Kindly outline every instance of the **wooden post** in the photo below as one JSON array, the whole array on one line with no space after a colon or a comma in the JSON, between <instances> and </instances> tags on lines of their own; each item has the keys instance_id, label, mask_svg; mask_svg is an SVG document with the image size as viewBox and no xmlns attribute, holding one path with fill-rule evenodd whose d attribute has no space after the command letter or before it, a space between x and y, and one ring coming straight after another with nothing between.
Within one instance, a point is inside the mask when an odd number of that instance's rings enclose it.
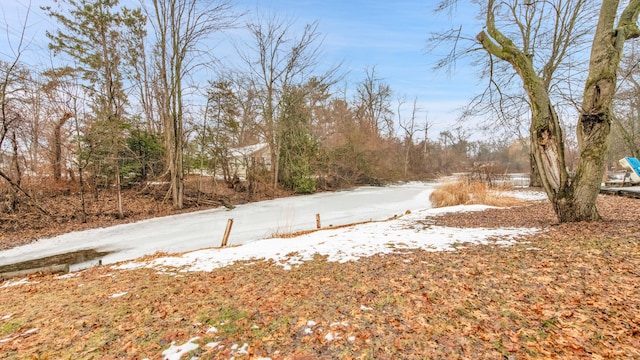
<instances>
[{"instance_id":1,"label":"wooden post","mask_svg":"<svg viewBox=\"0 0 640 360\"><path fill-rule=\"evenodd\" d=\"M316 224L318 230L319 228L320 230L321 226L320 214L316 214Z\"/></svg>"},{"instance_id":2,"label":"wooden post","mask_svg":"<svg viewBox=\"0 0 640 360\"><path fill-rule=\"evenodd\" d=\"M229 239L231 229L233 224L233 219L228 219L228 220L224 235L222 240L221 247L226 247L228 242L228 237Z\"/></svg>"}]
</instances>

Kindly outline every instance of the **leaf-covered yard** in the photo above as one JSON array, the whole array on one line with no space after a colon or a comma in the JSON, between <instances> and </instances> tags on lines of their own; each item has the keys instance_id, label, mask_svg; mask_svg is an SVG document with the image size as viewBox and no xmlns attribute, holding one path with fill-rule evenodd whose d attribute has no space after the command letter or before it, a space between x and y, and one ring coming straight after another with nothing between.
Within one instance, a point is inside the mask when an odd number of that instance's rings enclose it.
<instances>
[{"instance_id":1,"label":"leaf-covered yard","mask_svg":"<svg viewBox=\"0 0 640 360\"><path fill-rule=\"evenodd\" d=\"M549 204L541 203L515 208L492 209L474 213L456 213L425 219L425 224L470 227L537 226L546 231L523 237L513 246L456 244L456 251L438 252L415 250L369 257L355 262L337 263L318 257L287 270L272 262L243 262L209 272L162 272L155 269L119 270L106 266L63 277L50 276L29 278L25 284L0 287L0 352L6 358L90 359L133 358L160 358L241 359L423 359L427 358L512 359L541 358L640 358L640 200L601 196L599 203L605 222L556 225Z\"/></svg>"}]
</instances>

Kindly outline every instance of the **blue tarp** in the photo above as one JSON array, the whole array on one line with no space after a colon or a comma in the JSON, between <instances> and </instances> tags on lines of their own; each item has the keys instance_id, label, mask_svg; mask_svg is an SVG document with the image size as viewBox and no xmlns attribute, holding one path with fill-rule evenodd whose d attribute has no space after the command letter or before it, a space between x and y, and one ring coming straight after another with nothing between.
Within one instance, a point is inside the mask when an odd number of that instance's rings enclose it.
<instances>
[{"instance_id":1,"label":"blue tarp","mask_svg":"<svg viewBox=\"0 0 640 360\"><path fill-rule=\"evenodd\" d=\"M624 157L632 168L633 171L639 176L640 176L640 162L637 158L631 157Z\"/></svg>"}]
</instances>

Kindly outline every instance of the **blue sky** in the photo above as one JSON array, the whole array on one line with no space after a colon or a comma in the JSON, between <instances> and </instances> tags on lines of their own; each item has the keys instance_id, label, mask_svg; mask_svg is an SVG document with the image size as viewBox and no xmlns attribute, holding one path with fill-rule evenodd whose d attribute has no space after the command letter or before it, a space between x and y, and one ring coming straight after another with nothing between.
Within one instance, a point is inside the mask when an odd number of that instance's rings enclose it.
<instances>
[{"instance_id":1,"label":"blue sky","mask_svg":"<svg viewBox=\"0 0 640 360\"><path fill-rule=\"evenodd\" d=\"M417 98L419 106L423 111L418 119L423 121L427 114L431 124L430 137L435 138L439 132L450 129L453 125L459 109L480 89L479 82L473 69L459 63L452 74L431 69L441 54L426 53L425 46L430 33L440 31L464 23L473 34L481 28L473 25L474 11L459 8L453 18L432 12L437 1L401 0L397 1L359 0L237 0L238 10L250 11L244 21L250 20L256 11L274 13L280 18L291 20L300 28L316 20L319 24L318 30L324 36L323 51L326 61L333 64L342 63L342 68L347 74L348 87L353 90L357 82L365 78L365 69L375 67L376 75L389 84L394 92L393 106L395 111L397 97L406 97L403 116L407 118L414 98ZM50 62L44 31L55 28L55 23L43 14L38 6L53 3L53 0L31 0L32 11L28 20L27 37L31 42L24 57L25 61L36 66ZM14 45L21 28L30 0L1 0L2 32L0 36L0 58L6 59L12 55L7 45L7 38L11 38ZM218 40L217 49L225 61L233 61L232 48L226 40ZM138 0L121 0L122 4L136 5ZM242 36L242 30L235 30L231 36Z\"/></svg>"}]
</instances>

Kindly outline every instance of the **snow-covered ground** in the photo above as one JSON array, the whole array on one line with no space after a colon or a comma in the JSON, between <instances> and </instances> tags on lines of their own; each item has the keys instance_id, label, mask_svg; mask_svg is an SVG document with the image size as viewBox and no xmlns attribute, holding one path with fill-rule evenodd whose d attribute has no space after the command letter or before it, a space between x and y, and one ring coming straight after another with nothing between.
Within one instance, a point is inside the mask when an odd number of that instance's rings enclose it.
<instances>
[{"instance_id":1,"label":"snow-covered ground","mask_svg":"<svg viewBox=\"0 0 640 360\"><path fill-rule=\"evenodd\" d=\"M213 247L220 245L228 219L234 219L229 245L244 244L275 235L316 228L316 214L320 214L322 226L339 225L369 220L379 220L402 214L407 210L416 210L430 207L429 197L434 184L422 183L409 184L381 187L362 187L352 190L284 198L241 205L230 211L223 208L195 212L153 219L115 226L70 233L0 252L0 265L12 263L70 252L88 249L114 252L101 260L105 264L134 259L160 251L174 253Z\"/></svg>"},{"instance_id":2,"label":"snow-covered ground","mask_svg":"<svg viewBox=\"0 0 640 360\"><path fill-rule=\"evenodd\" d=\"M366 223L342 228L321 230L292 238L272 238L256 241L242 246L219 249L207 249L157 258L147 262L128 262L117 267L127 269L146 267L156 268L165 271L207 271L226 266L240 260L253 260L258 261L271 260L287 269L313 258L315 254L326 256L328 261L342 262L353 261L376 254L389 253L412 249L425 249L429 251L443 251L452 250L465 243L478 244L487 243L488 239L498 239L497 244L508 245L516 236L538 232L537 228L464 229L429 225L428 222L419 222L427 217L450 211L480 211L489 207L481 205L469 205L444 208L419 210L392 220Z\"/></svg>"},{"instance_id":3,"label":"snow-covered ground","mask_svg":"<svg viewBox=\"0 0 640 360\"><path fill-rule=\"evenodd\" d=\"M148 261L134 261L118 265L119 269L154 268L164 271L207 271L226 266L238 261L266 261L271 260L287 269L312 259L316 255L326 256L328 261L344 262L355 261L363 257L412 249L424 249L430 251L449 251L465 244L484 244L490 240L499 245L508 245L518 236L534 233L541 230L536 228L500 228L496 229L474 228L455 228L430 225L428 219L439 214L454 212L481 211L491 207L483 205L461 205L442 208L427 208L416 210L392 220L369 222L351 226L317 231L291 238L287 237L275 237L252 242L243 246L201 250L161 257ZM520 191L504 194L526 200L544 200L547 196L543 193L530 191Z\"/></svg>"},{"instance_id":4,"label":"snow-covered ground","mask_svg":"<svg viewBox=\"0 0 640 360\"><path fill-rule=\"evenodd\" d=\"M259 223L260 219L279 213L278 221L288 224L286 230L309 229L314 227L316 209L321 209L334 225L372 219L383 219L398 215L395 219L368 222L352 226L320 230L292 238L252 238L246 234L242 245L223 248L210 248L154 258L148 261L134 260L117 265L121 269L152 268L172 273L183 271L209 271L239 261L273 261L286 269L296 266L317 254L326 256L328 261L346 262L373 255L420 249L431 251L450 251L468 244L495 243L508 246L515 237L540 231L535 228L509 228L495 229L473 228L454 228L430 225L429 218L447 212L481 211L490 207L482 205L458 206L434 209L429 206L428 197L432 190L431 184L412 184L403 186L386 188L362 188L355 191L291 198L246 205L244 226L252 225L255 232L268 234L285 229L273 225L273 217L268 223ZM42 241L14 251L17 257L29 249L41 248L41 253L53 246L79 247L80 238L86 247L105 248L109 245L116 249L124 244L141 245L138 250L129 250L110 259L132 260L154 249L168 251L178 248L183 242L210 236L212 218L220 217L226 219L233 212L207 211L163 218L105 229L85 231ZM174 343L162 352L162 359L180 359L190 351L199 348L196 337L180 345ZM547 199L544 193L519 191L507 194L529 200ZM28 279L5 282L0 288L29 283ZM236 354L246 354L246 344L231 346ZM216 341L205 345L209 347L223 346ZM115 299L127 294L123 292L110 295ZM328 332L326 339L331 342L333 335ZM60 275L60 280L76 274ZM4 259L11 250L0 253ZM358 208L347 207L346 204L362 206ZM362 306L363 311L373 310ZM346 213L356 214L347 218ZM411 212L402 215L407 209Z\"/></svg>"},{"instance_id":5,"label":"snow-covered ground","mask_svg":"<svg viewBox=\"0 0 640 360\"><path fill-rule=\"evenodd\" d=\"M447 251L471 244L486 243L490 237L499 245L509 245L516 236L540 231L534 228L488 229L461 229L429 225L428 218L449 212L481 211L490 207L481 205L470 206L456 206L436 209L428 208L417 210L393 220L366 223L342 228L322 230L293 238L275 238L259 240L242 246L222 249L206 249L176 255L160 257L149 261L133 261L116 266L121 269L152 268L173 273L180 271L209 271L241 260L256 261L272 260L287 270L318 254L327 256L328 261L347 262L375 254L397 252L418 248L434 251ZM199 347L196 337L182 344L173 343L162 352L163 358L175 360L181 359L183 355ZM547 198L544 193L519 191L507 195L529 200L542 200ZM247 343L231 345L234 353L239 355L246 354ZM218 341L203 345L207 347L222 347ZM331 342L335 337L330 331L324 339ZM315 322L309 320L309 334ZM373 309L361 306L362 311L369 311ZM209 332L218 332L213 327Z\"/></svg>"},{"instance_id":6,"label":"snow-covered ground","mask_svg":"<svg viewBox=\"0 0 640 360\"><path fill-rule=\"evenodd\" d=\"M272 259L286 268L312 258L315 254L326 255L330 261L348 261L378 253L387 253L404 249L421 248L435 251L452 249L452 245L466 242L481 243L489 238L502 237L507 243L513 236L533 232L537 229L459 229L418 224L418 220L443 212L484 210L486 206L458 206L433 210L428 199L434 184L411 183L403 185L384 187L363 187L354 190L286 198L242 205L231 211L216 209L146 220L134 223L71 233L48 239L43 239L31 244L0 252L0 265L36 258L85 249L114 252L102 259L103 264L132 260L158 252L185 254L159 258L149 263L131 262L120 266L124 268L144 267L175 268L179 267L183 270L206 271L240 260ZM285 234L302 230L313 230L316 226L315 214L320 214L323 227L334 226L371 220L382 220L397 216L396 220L371 222L348 227L327 229L292 238L279 238L274 234ZM234 218L229 245L239 245L218 249L228 218ZM530 199L544 199L544 194L520 191L509 194ZM403 215L408 209L411 214Z\"/></svg>"}]
</instances>

